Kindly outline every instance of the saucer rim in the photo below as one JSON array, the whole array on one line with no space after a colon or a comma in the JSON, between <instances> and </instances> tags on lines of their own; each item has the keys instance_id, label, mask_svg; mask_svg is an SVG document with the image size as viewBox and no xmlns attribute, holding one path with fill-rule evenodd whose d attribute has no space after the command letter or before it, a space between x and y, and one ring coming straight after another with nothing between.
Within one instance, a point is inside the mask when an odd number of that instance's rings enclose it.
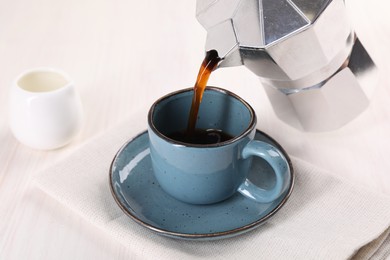
<instances>
[{"instance_id":1,"label":"saucer rim","mask_svg":"<svg viewBox=\"0 0 390 260\"><path fill-rule=\"evenodd\" d=\"M285 194L283 199L268 213L264 216L253 222L236 228L224 231L209 233L199 233L199 234L175 232L158 227L145 222L138 217L132 214L120 201L115 192L112 178L113 172L113 166L121 152L131 143L142 135L147 134L148 130L143 131L124 143L116 153L110 165L109 172L109 184L111 193L116 203L124 213L138 224L151 230L159 234L173 238L178 238L192 240L214 239L225 238L240 234L251 230L261 225L278 212L287 202L291 195L295 185L295 174L291 159L282 146L275 140L267 134L260 130L256 129L256 133L260 133L273 142L277 149L279 149L285 157L290 169L290 180L287 193Z\"/></svg>"}]
</instances>

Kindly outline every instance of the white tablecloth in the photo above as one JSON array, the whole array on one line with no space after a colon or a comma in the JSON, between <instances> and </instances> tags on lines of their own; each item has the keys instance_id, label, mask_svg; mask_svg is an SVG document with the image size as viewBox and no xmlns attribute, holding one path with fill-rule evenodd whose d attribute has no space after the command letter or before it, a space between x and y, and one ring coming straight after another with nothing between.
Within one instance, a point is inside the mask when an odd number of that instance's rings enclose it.
<instances>
[{"instance_id":1,"label":"white tablecloth","mask_svg":"<svg viewBox=\"0 0 390 260\"><path fill-rule=\"evenodd\" d=\"M202 257L224 259L230 258L235 259L343 259L360 256L364 258L381 259L390 254L390 196L382 196L363 187L351 185L348 181L340 179L299 159L292 158L295 175L295 187L291 196L284 207L262 226L248 234L218 241L199 242L179 241L169 238L164 238L138 225L119 209L112 197L108 182L108 176L111 162L118 149L127 141L136 136L146 128L146 108L128 119L123 125L116 127L82 147L68 158L39 174L35 180L38 187L97 227L101 229L138 255L149 259L185 259Z\"/></svg>"}]
</instances>

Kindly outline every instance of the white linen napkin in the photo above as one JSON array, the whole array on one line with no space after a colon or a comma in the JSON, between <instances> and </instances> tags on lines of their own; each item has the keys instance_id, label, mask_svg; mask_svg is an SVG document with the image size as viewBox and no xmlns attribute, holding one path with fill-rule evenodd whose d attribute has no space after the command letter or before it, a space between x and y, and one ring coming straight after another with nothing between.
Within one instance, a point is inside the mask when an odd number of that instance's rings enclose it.
<instances>
[{"instance_id":1,"label":"white linen napkin","mask_svg":"<svg viewBox=\"0 0 390 260\"><path fill-rule=\"evenodd\" d=\"M117 150L129 139L146 129L146 114L142 112L137 114L125 123L94 139L63 161L38 174L34 180L36 185L60 202L129 248L137 255L147 259L177 259L200 258L225 259L366 259L383 259L390 254L390 198L367 190L338 178L299 159L291 158L296 174L296 182L294 190L286 205L262 226L246 234L227 239L212 241L189 241L177 240L160 236L134 222L119 209L111 195L108 178L110 164Z\"/></svg>"}]
</instances>

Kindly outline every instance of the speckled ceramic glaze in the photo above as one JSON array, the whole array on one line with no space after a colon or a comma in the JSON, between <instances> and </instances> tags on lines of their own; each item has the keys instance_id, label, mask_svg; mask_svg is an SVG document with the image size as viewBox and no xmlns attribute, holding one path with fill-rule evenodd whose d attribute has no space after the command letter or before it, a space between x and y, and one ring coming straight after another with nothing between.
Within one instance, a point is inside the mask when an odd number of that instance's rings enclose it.
<instances>
[{"instance_id":1,"label":"speckled ceramic glaze","mask_svg":"<svg viewBox=\"0 0 390 260\"><path fill-rule=\"evenodd\" d=\"M194 204L210 204L219 202L228 198L238 191L244 195L261 203L268 203L278 198L290 180L289 166L283 154L270 144L255 139L256 114L249 104L236 95L226 90L209 86L204 93L197 120L197 128L204 129L217 129L234 137L224 142L214 143L205 145L179 142L170 138L170 134L179 131L186 131L189 113L193 96L193 89L185 89L164 96L152 105L148 117L148 129L151 159L154 173L163 190L181 201ZM253 157L260 157L268 162L273 169L276 178L275 185L262 189L247 180Z\"/></svg>"},{"instance_id":2,"label":"speckled ceramic glaze","mask_svg":"<svg viewBox=\"0 0 390 260\"><path fill-rule=\"evenodd\" d=\"M219 203L204 205L195 205L182 202L172 197L162 190L153 173L150 155L149 139L146 131L127 143L119 150L112 163L110 171L110 185L113 196L121 209L134 220L143 226L163 235L175 238L203 240L216 239L230 237L252 230L262 224L271 217L285 204L293 189L294 177L293 169L288 156L277 142L258 130L254 139L271 144L279 149L287 159L291 177L288 184L283 190L281 196L271 203L258 203L237 192L228 199ZM272 168L263 159L254 158L248 179L259 186L266 188L275 184L275 175Z\"/></svg>"}]
</instances>

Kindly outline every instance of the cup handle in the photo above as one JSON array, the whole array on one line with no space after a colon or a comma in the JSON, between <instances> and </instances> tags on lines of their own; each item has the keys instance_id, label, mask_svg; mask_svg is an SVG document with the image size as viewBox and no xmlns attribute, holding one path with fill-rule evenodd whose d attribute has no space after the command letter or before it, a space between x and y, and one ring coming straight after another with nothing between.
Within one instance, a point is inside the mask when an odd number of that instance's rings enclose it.
<instances>
[{"instance_id":1,"label":"cup handle","mask_svg":"<svg viewBox=\"0 0 390 260\"><path fill-rule=\"evenodd\" d=\"M248 157L255 156L259 157L267 161L273 169L276 177L276 181L274 186L269 189L264 189L257 186L247 179L241 185L238 190L241 194L260 203L267 203L271 202L275 200L282 195L284 189L290 181L290 172L289 165L286 159L280 150L269 144L261 141L256 140L252 140L243 148L242 155L243 159L247 159Z\"/></svg>"}]
</instances>

